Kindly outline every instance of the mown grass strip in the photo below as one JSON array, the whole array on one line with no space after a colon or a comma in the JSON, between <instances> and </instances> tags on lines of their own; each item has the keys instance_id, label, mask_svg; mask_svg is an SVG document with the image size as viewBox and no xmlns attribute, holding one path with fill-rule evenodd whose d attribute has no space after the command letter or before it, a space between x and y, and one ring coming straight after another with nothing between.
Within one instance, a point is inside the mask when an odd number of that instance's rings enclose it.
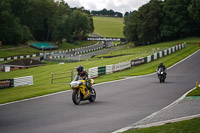
<instances>
[{"instance_id":1,"label":"mown grass strip","mask_svg":"<svg viewBox=\"0 0 200 133\"><path fill-rule=\"evenodd\" d=\"M122 38L124 37L123 32L123 26L124 26L123 22L124 22L123 18L106 17L93 17L95 30L94 29L94 33L95 33L104 37L122 37Z\"/></svg>"},{"instance_id":2,"label":"mown grass strip","mask_svg":"<svg viewBox=\"0 0 200 133\"><path fill-rule=\"evenodd\" d=\"M162 126L153 127L141 129L127 131L123 133L199 133L200 131L200 118L195 118L195 119L183 121L181 122L172 123L166 124Z\"/></svg>"},{"instance_id":3,"label":"mown grass strip","mask_svg":"<svg viewBox=\"0 0 200 133\"><path fill-rule=\"evenodd\" d=\"M200 96L200 87L199 87L195 89L188 94L187 97L191 97L194 96L192 97L196 96Z\"/></svg>"}]
</instances>

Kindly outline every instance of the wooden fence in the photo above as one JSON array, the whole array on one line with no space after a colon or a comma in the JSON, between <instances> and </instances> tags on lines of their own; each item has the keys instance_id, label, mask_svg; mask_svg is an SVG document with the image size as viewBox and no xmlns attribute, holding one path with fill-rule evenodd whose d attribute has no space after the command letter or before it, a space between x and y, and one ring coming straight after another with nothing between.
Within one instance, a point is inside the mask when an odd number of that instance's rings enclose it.
<instances>
[{"instance_id":1,"label":"wooden fence","mask_svg":"<svg viewBox=\"0 0 200 133\"><path fill-rule=\"evenodd\" d=\"M68 83L72 81L73 79L72 78L72 74L73 76L72 72L57 73L53 73L52 71L51 76L51 84L53 84L55 80L58 80L63 83Z\"/></svg>"}]
</instances>

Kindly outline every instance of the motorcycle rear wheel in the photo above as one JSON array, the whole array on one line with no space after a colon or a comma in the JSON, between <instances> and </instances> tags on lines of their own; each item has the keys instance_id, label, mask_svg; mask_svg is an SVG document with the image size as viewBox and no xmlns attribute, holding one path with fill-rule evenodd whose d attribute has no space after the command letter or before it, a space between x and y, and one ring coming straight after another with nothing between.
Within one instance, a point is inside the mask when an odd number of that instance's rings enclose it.
<instances>
[{"instance_id":1,"label":"motorcycle rear wheel","mask_svg":"<svg viewBox=\"0 0 200 133\"><path fill-rule=\"evenodd\" d=\"M89 99L87 99L91 102L94 102L96 99L96 92L93 88L91 91L91 95Z\"/></svg>"},{"instance_id":2,"label":"motorcycle rear wheel","mask_svg":"<svg viewBox=\"0 0 200 133\"><path fill-rule=\"evenodd\" d=\"M81 98L80 94L76 89L74 92L73 90L72 96L72 100L75 105L79 105L81 100Z\"/></svg>"}]
</instances>

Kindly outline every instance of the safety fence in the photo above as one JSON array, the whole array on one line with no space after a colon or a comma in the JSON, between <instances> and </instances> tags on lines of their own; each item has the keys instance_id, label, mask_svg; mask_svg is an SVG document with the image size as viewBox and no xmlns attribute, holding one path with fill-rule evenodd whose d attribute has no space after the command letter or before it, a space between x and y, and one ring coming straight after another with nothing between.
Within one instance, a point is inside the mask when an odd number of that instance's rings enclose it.
<instances>
[{"instance_id":1,"label":"safety fence","mask_svg":"<svg viewBox=\"0 0 200 133\"><path fill-rule=\"evenodd\" d=\"M102 46L97 45L100 43L96 43L96 44L84 47L83 47L72 49L60 51L50 52L40 53L28 55L13 56L13 57L0 58L0 62L5 61L20 59L31 58L39 57L44 56L44 58L52 59L59 58L63 58L75 56L77 55L86 53L91 52L102 49L104 47Z\"/></svg>"},{"instance_id":2,"label":"safety fence","mask_svg":"<svg viewBox=\"0 0 200 133\"><path fill-rule=\"evenodd\" d=\"M142 64L148 63L163 57L171 54L172 53L173 53L185 47L185 44L180 44L175 46L158 52L148 56L133 60L120 63L116 64L114 64L98 67L89 68L89 78L95 78L101 75L109 74L112 73L123 70L130 68L134 66L138 66Z\"/></svg>"},{"instance_id":3,"label":"safety fence","mask_svg":"<svg viewBox=\"0 0 200 133\"><path fill-rule=\"evenodd\" d=\"M57 73L53 73L52 71L51 76L51 84L55 83L55 80L59 80L59 83L62 83L60 82L64 83L68 83L73 80L72 77L72 72Z\"/></svg>"},{"instance_id":4,"label":"safety fence","mask_svg":"<svg viewBox=\"0 0 200 133\"><path fill-rule=\"evenodd\" d=\"M33 76L26 76L24 77L20 77L12 79L8 79L0 80L0 89L12 87L16 87L28 85L33 85Z\"/></svg>"}]
</instances>

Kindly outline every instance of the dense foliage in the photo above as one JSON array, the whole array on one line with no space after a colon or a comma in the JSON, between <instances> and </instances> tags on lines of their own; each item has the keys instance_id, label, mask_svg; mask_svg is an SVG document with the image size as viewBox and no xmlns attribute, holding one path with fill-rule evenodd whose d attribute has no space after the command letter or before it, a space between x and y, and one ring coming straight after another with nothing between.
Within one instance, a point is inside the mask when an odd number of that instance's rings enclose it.
<instances>
[{"instance_id":1,"label":"dense foliage","mask_svg":"<svg viewBox=\"0 0 200 133\"><path fill-rule=\"evenodd\" d=\"M129 41L133 42L137 45L145 45L165 40L169 40L186 37L196 35L196 36L200 35L200 1L198 0L190 0L192 1L184 0L150 0L150 2L144 5L137 10L139 11L135 11L128 13L126 11L125 18L124 35Z\"/></svg>"},{"instance_id":2,"label":"dense foliage","mask_svg":"<svg viewBox=\"0 0 200 133\"><path fill-rule=\"evenodd\" d=\"M0 0L0 39L4 44L8 44L8 43L12 44L23 43L30 39L34 39L38 41L52 41L59 42L64 39L68 41L72 41L73 37L82 37L86 36L91 32L93 32L94 28L93 24L93 20L89 13L85 12L83 8L77 9L71 9L68 5L64 0L59 1L49 0Z\"/></svg>"},{"instance_id":3,"label":"dense foliage","mask_svg":"<svg viewBox=\"0 0 200 133\"><path fill-rule=\"evenodd\" d=\"M95 10L91 11L92 16L93 15L98 16L103 16L116 17L123 17L123 14L119 12L116 12L112 10L102 9L104 10L97 11L93 11Z\"/></svg>"}]
</instances>

